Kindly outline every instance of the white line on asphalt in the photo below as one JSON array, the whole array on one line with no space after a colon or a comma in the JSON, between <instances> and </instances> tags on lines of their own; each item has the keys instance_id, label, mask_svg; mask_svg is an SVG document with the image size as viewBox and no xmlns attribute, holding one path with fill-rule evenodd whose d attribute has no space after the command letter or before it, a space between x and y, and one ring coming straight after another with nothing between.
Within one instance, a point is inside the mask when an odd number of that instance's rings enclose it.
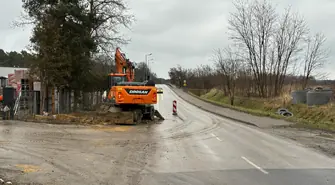
<instances>
[{"instance_id":1,"label":"white line on asphalt","mask_svg":"<svg viewBox=\"0 0 335 185\"><path fill-rule=\"evenodd\" d=\"M221 161L221 159L218 154L211 149L211 147L210 147L203 142L203 141L200 140L198 141L199 145L203 146L205 150L209 155L210 153L210 157L214 158L212 159L216 161ZM205 155L207 154L205 153L204 153Z\"/></svg>"},{"instance_id":2,"label":"white line on asphalt","mask_svg":"<svg viewBox=\"0 0 335 185\"><path fill-rule=\"evenodd\" d=\"M246 157L242 156L241 158L251 165L253 166L260 171L265 174L268 174L268 172L263 169L252 162L248 159Z\"/></svg>"},{"instance_id":3,"label":"white line on asphalt","mask_svg":"<svg viewBox=\"0 0 335 185\"><path fill-rule=\"evenodd\" d=\"M211 135L217 139L217 140L222 141L220 138L215 135L216 134L211 133Z\"/></svg>"},{"instance_id":4,"label":"white line on asphalt","mask_svg":"<svg viewBox=\"0 0 335 185\"><path fill-rule=\"evenodd\" d=\"M217 140L222 141L220 138L216 137Z\"/></svg>"}]
</instances>

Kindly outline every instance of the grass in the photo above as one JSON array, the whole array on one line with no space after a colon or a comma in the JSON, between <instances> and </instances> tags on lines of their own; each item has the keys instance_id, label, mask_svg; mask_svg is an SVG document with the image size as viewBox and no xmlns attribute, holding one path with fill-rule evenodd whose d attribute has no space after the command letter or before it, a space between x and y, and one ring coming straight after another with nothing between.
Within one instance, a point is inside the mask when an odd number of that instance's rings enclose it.
<instances>
[{"instance_id":1,"label":"grass","mask_svg":"<svg viewBox=\"0 0 335 185\"><path fill-rule=\"evenodd\" d=\"M335 131L335 106L331 103L326 105L320 106L310 107L302 104L294 105L290 103L290 97L288 94L278 98L268 99L255 98L235 97L234 106L231 106L229 97L225 96L223 92L217 89L213 89L206 92L201 93L190 90L189 93L194 96L206 101L225 107L258 116L265 116L274 118L279 119L285 119L292 122L297 123L293 126L298 127L331 131ZM293 117L287 118L277 114L276 111L280 108L286 108L295 115Z\"/></svg>"}]
</instances>

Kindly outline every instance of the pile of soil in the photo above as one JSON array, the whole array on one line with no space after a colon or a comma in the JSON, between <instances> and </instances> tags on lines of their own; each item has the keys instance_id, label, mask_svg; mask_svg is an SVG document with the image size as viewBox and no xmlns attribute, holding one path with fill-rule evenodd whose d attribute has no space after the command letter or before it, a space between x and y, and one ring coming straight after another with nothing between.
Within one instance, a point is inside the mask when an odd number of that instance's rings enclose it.
<instances>
[{"instance_id":1,"label":"pile of soil","mask_svg":"<svg viewBox=\"0 0 335 185\"><path fill-rule=\"evenodd\" d=\"M91 125L100 125L115 124L113 120L108 116L102 116L98 115L94 112L79 112L81 113L61 114L44 116L42 115L35 115L28 118L24 121L35 122L41 122L57 124L70 124Z\"/></svg>"}]
</instances>

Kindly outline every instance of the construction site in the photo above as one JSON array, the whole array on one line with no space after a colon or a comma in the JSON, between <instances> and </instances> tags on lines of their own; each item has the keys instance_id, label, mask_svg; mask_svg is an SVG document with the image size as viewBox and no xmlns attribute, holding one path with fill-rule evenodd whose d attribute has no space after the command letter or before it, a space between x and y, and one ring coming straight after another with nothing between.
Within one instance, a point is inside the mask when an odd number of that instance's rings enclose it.
<instances>
[{"instance_id":1,"label":"construction site","mask_svg":"<svg viewBox=\"0 0 335 185\"><path fill-rule=\"evenodd\" d=\"M286 1L256 0L211 1L207 3L195 0L191 1L75 0L35 0L7 1L1 0L0 20L0 185L335 185L335 76L334 53L330 49L335 46L331 21L335 4L329 1Z\"/></svg>"},{"instance_id":2,"label":"construction site","mask_svg":"<svg viewBox=\"0 0 335 185\"><path fill-rule=\"evenodd\" d=\"M2 77L1 81L2 87L2 105L3 119L8 120L20 120L40 122L60 123L93 124L138 124L145 120L147 121L164 120L163 116L153 106L157 104L158 98L158 94L162 93L155 86L155 82L149 79L142 82L135 82L135 65L122 53L120 48L117 48L115 54L115 69L112 69L113 73L106 74L107 82L105 91L97 92L81 92L76 97L74 92L67 89L58 89L55 87L49 87L41 88L41 83L37 77L29 74L29 69L25 70L14 70L14 74L8 74L8 78Z\"/></svg>"}]
</instances>

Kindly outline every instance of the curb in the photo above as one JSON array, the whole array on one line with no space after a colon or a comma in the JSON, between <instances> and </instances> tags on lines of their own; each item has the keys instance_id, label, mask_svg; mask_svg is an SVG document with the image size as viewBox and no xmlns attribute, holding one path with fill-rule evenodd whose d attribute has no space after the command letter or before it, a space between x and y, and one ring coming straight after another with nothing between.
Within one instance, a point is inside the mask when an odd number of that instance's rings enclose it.
<instances>
[{"instance_id":1,"label":"curb","mask_svg":"<svg viewBox=\"0 0 335 185\"><path fill-rule=\"evenodd\" d=\"M221 117L235 121L246 124L247 125L248 125L260 128L259 126L251 122L246 121L235 118L228 116L220 114L210 110L204 108L192 102L187 100L183 97L179 95L171 85L169 85L170 89L178 96L185 101L205 111L216 115ZM207 103L209 103L216 106L220 106L218 105L213 104L215 103L205 101L197 97L195 97L195 96L185 92L187 94L191 96ZM223 107L221 108L226 108L230 109L227 107ZM236 111L237 110L231 109L232 110Z\"/></svg>"}]
</instances>

